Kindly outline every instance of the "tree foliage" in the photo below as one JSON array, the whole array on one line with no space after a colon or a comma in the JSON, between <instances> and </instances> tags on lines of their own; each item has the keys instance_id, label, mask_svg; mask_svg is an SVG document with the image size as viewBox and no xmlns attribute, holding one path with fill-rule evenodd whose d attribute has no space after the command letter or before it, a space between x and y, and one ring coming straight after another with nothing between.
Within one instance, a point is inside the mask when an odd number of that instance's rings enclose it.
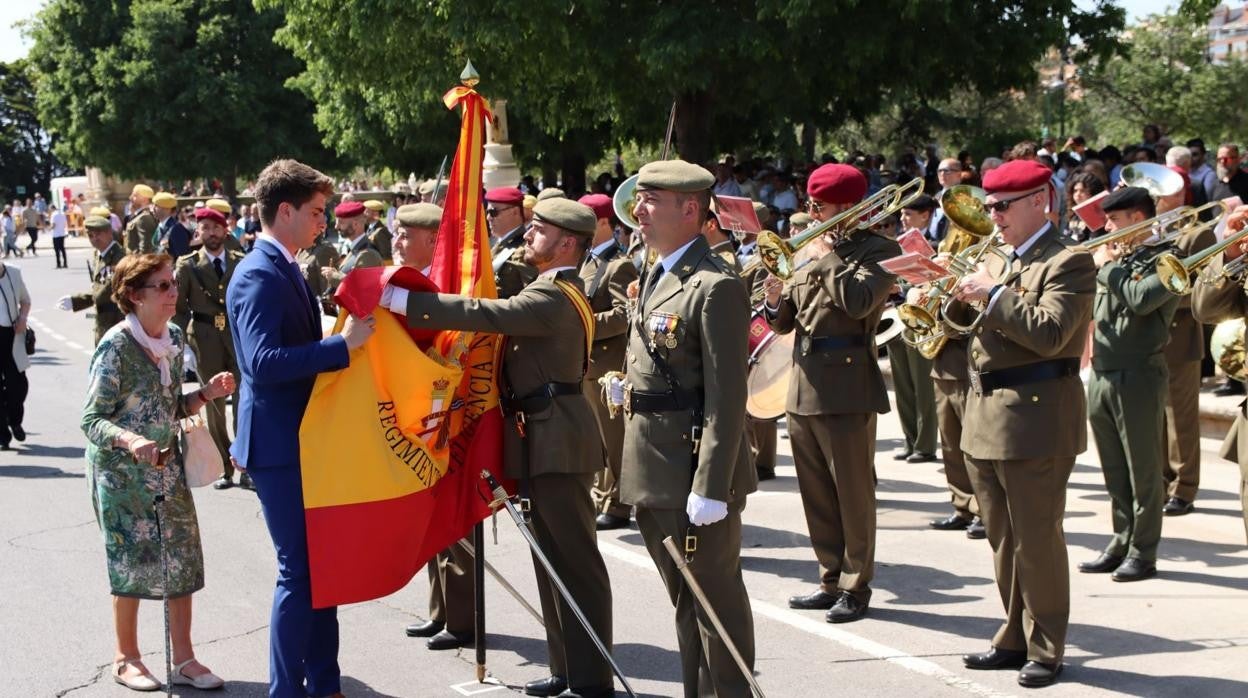
<instances>
[{"instance_id":1,"label":"tree foliage","mask_svg":"<svg viewBox=\"0 0 1248 698\"><path fill-rule=\"evenodd\" d=\"M37 192L49 193L50 179L70 173L53 154L51 140L42 127L35 111L35 91L28 65L24 60L0 64L0 201L7 201L16 196L19 186L24 187L27 195Z\"/></svg>"},{"instance_id":2,"label":"tree foliage","mask_svg":"<svg viewBox=\"0 0 1248 698\"><path fill-rule=\"evenodd\" d=\"M278 155L305 157L324 163L332 156L323 147L311 119L312 106L303 95L283 85L302 67L290 52L275 45L271 38L283 19L279 9L257 11L249 0L51 0L39 13L30 29L34 41L30 58L38 73L38 111L45 126L57 137L56 154L76 165L94 165L119 176L175 179L217 175L232 184L235 174L253 172Z\"/></svg>"}]
</instances>

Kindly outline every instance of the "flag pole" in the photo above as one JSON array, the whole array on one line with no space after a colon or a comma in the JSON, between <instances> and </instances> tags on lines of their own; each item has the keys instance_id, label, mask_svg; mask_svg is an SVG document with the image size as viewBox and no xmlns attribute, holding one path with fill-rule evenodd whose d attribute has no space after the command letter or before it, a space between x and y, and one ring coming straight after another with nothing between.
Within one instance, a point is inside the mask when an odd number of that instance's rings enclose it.
<instances>
[{"instance_id":1,"label":"flag pole","mask_svg":"<svg viewBox=\"0 0 1248 698\"><path fill-rule=\"evenodd\" d=\"M474 526L473 535L473 545L475 549L473 574L474 578L474 623L476 672L478 683L484 683L486 674L485 607L484 586L485 560L484 531L483 522L479 522Z\"/></svg>"}]
</instances>

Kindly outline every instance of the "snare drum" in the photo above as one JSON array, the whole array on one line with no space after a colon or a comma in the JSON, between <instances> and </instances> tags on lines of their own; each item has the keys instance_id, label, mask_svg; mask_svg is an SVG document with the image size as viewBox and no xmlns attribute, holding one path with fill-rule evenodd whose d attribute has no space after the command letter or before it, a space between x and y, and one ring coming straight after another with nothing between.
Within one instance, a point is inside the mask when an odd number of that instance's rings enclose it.
<instances>
[{"instance_id":1,"label":"snare drum","mask_svg":"<svg viewBox=\"0 0 1248 698\"><path fill-rule=\"evenodd\" d=\"M750 354L747 381L747 401L746 406L748 414L759 420L772 420L784 415L792 368L793 334L779 335L772 331L759 309L750 322L749 350Z\"/></svg>"}]
</instances>

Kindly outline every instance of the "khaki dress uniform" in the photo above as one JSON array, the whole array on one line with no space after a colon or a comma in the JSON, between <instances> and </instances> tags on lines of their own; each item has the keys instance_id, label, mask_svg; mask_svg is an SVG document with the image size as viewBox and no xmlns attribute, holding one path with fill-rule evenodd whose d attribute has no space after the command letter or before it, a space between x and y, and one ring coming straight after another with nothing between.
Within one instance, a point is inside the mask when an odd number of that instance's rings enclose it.
<instances>
[{"instance_id":1,"label":"khaki dress uniform","mask_svg":"<svg viewBox=\"0 0 1248 698\"><path fill-rule=\"evenodd\" d=\"M604 401L596 397L601 393L597 380L610 371L620 371L623 367L627 341L628 313L627 287L639 277L636 268L619 247L613 244L601 256L590 253L580 267L579 275L595 316L594 346L590 358L590 365L584 381L584 392L588 396L606 448L607 467L599 473L594 495L597 511L626 520L631 516L631 508L619 502L619 481L624 435L623 420L611 419Z\"/></svg>"},{"instance_id":2,"label":"khaki dress uniform","mask_svg":"<svg viewBox=\"0 0 1248 698\"><path fill-rule=\"evenodd\" d=\"M1199 396L1201 384L1200 364L1204 354L1204 337L1202 327L1192 314L1190 295L1181 298L1170 329L1170 340L1165 349L1165 357L1169 372L1169 376L1165 414L1165 441L1168 457L1163 467L1163 474L1169 496L1178 498L1190 503L1195 500L1199 488L1201 457L1199 416ZM1205 230L1196 235L1185 234L1177 240L1177 254L1181 258L1211 246L1217 240L1213 230Z\"/></svg>"},{"instance_id":3,"label":"khaki dress uniform","mask_svg":"<svg viewBox=\"0 0 1248 698\"><path fill-rule=\"evenodd\" d=\"M387 264L391 263L393 258L392 249L392 233L386 226L384 220L377 220L370 224L366 232L367 237L382 259Z\"/></svg>"},{"instance_id":4,"label":"khaki dress uniform","mask_svg":"<svg viewBox=\"0 0 1248 698\"><path fill-rule=\"evenodd\" d=\"M296 260L304 277L323 310L327 302L332 303L329 284L325 280L321 272L322 269L337 269L342 260L341 256L335 248L322 237L318 237L313 246L299 251L296 256Z\"/></svg>"},{"instance_id":5,"label":"khaki dress uniform","mask_svg":"<svg viewBox=\"0 0 1248 698\"><path fill-rule=\"evenodd\" d=\"M656 262L639 284L641 296L629 329L624 412L625 434L620 490L623 503L635 505L637 526L674 604L685 697L749 697L750 689L707 616L698 605L661 541L668 536L683 542L687 534L697 535L697 547L688 565L748 665L754 665L754 634L750 605L740 566L741 518L747 495L758 488L744 433L745 421L748 303L744 286L720 256L712 253L704 237L697 236L669 271L659 274L662 265ZM691 526L685 509L690 493L728 504L727 518L709 525Z\"/></svg>"},{"instance_id":6,"label":"khaki dress uniform","mask_svg":"<svg viewBox=\"0 0 1248 698\"><path fill-rule=\"evenodd\" d=\"M333 275L333 279L325 284L325 288L313 287L314 292L320 290L327 296L332 296L342 279L355 268L367 268L384 266L384 262L380 255L370 242L367 235L361 235L352 244L346 255L342 257L337 269Z\"/></svg>"},{"instance_id":7,"label":"khaki dress uniform","mask_svg":"<svg viewBox=\"0 0 1248 698\"><path fill-rule=\"evenodd\" d=\"M961 444L994 557L995 577L1008 618L992 639L993 647L1026 652L1029 660L1049 664L1061 663L1069 615L1068 559L1063 528L1067 484L1077 454L1087 450L1086 401L1078 367L1090 321L1096 274L1091 255L1069 249L1072 244L1050 226L1012 265L1014 280L997 294L970 342L968 371L972 387L967 396ZM950 312L957 313L966 306L956 303Z\"/></svg>"},{"instance_id":8,"label":"khaki dress uniform","mask_svg":"<svg viewBox=\"0 0 1248 698\"><path fill-rule=\"evenodd\" d=\"M144 207L128 221L124 229L125 250L129 253L149 253L155 251L153 236L158 226L156 219L149 207Z\"/></svg>"},{"instance_id":9,"label":"khaki dress uniform","mask_svg":"<svg viewBox=\"0 0 1248 698\"><path fill-rule=\"evenodd\" d=\"M518 226L495 242L491 249L492 261L498 298L511 298L536 278L537 273L535 268L523 262L524 235L525 231L524 226Z\"/></svg>"},{"instance_id":10,"label":"khaki dress uniform","mask_svg":"<svg viewBox=\"0 0 1248 698\"><path fill-rule=\"evenodd\" d=\"M124 314L113 299L111 281L114 268L127 253L114 241L103 253L96 251L89 266L92 288L91 292L70 295L71 309L76 312L90 308L94 308L94 342L98 345L104 334L112 327L124 319Z\"/></svg>"},{"instance_id":11,"label":"khaki dress uniform","mask_svg":"<svg viewBox=\"0 0 1248 698\"><path fill-rule=\"evenodd\" d=\"M959 517L969 520L981 514L971 483L961 445L966 400L969 384L967 368L968 356L968 340L953 334L933 360L930 374L933 383L943 465L953 507Z\"/></svg>"},{"instance_id":12,"label":"khaki dress uniform","mask_svg":"<svg viewBox=\"0 0 1248 698\"><path fill-rule=\"evenodd\" d=\"M1197 321L1212 324L1233 319L1248 319L1248 284L1230 282L1209 284L1198 278L1192 296L1192 311ZM1227 440L1234 447L1223 456L1238 462L1241 476L1240 490L1246 540L1248 540L1248 400L1239 404L1239 412ZM1214 272L1220 271L1221 260L1216 260L1210 264Z\"/></svg>"},{"instance_id":13,"label":"khaki dress uniform","mask_svg":"<svg viewBox=\"0 0 1248 698\"><path fill-rule=\"evenodd\" d=\"M527 481L527 494L531 502L531 527L537 540L606 647L612 647L612 598L607 570L596 545L595 512L590 493L593 476L605 466L602 441L586 396L580 391L587 361L584 325L574 304L554 281L554 274L545 274L510 299L495 300L431 293L411 293L407 302L407 323L412 328L469 330L505 334L501 386L505 401L520 401L526 435L522 437L510 418L504 432L504 464L507 477ZM566 677L571 687L598 687L612 684L613 674L536 559L535 569L546 630L552 675ZM559 278L581 287L573 271L561 271ZM516 413L506 407L503 412L512 418Z\"/></svg>"},{"instance_id":14,"label":"khaki dress uniform","mask_svg":"<svg viewBox=\"0 0 1248 698\"><path fill-rule=\"evenodd\" d=\"M831 596L845 591L864 604L869 603L873 575L876 531L876 502L874 482L876 415L889 412L889 401L876 356L875 331L896 277L880 269L879 262L902 253L897 242L870 231L858 231L835 247L832 252L796 271L785 285L777 309L765 308L770 327L781 334L796 332L794 364L786 406L790 441L810 537L820 569L820 589Z\"/></svg>"},{"instance_id":15,"label":"khaki dress uniform","mask_svg":"<svg viewBox=\"0 0 1248 698\"><path fill-rule=\"evenodd\" d=\"M1180 298L1167 290L1155 272L1155 258L1167 248L1143 248L1131 256L1102 266L1096 277L1092 366L1093 370L1087 391L1089 419L1111 503L1113 536L1104 550L1107 555L1155 562L1162 528L1163 484L1165 402L1163 396L1169 377L1164 353Z\"/></svg>"},{"instance_id":16,"label":"khaki dress uniform","mask_svg":"<svg viewBox=\"0 0 1248 698\"><path fill-rule=\"evenodd\" d=\"M778 419L760 420L747 413L747 432L754 463L761 476L773 476L776 465L778 426ZM742 276L750 293L750 300L764 296L763 285L770 272L760 266ZM739 256L734 258L739 271L744 269ZM753 307L751 312L757 312Z\"/></svg>"},{"instance_id":17,"label":"khaki dress uniform","mask_svg":"<svg viewBox=\"0 0 1248 698\"><path fill-rule=\"evenodd\" d=\"M457 635L471 635L474 631L474 595L473 558L458 542L437 554L427 565L430 585L429 619L444 624L447 631Z\"/></svg>"},{"instance_id":18,"label":"khaki dress uniform","mask_svg":"<svg viewBox=\"0 0 1248 698\"><path fill-rule=\"evenodd\" d=\"M204 249L179 258L176 264L174 274L178 287L178 298L174 321L187 334L188 342L195 354L198 374L202 383L223 370L230 372L237 382L241 380L225 303L226 288L238 263L244 258L243 254L222 249L220 260L223 274L218 272L214 261ZM226 405L225 397L209 402L206 411L206 420L209 431L222 457L224 478L232 478L234 470L229 451L231 442L225 419ZM237 410L233 410L233 425L237 428Z\"/></svg>"},{"instance_id":19,"label":"khaki dress uniform","mask_svg":"<svg viewBox=\"0 0 1248 698\"><path fill-rule=\"evenodd\" d=\"M938 422L934 384L931 377L933 361L924 357L917 349L897 339L887 346L888 361L892 372L895 400L904 437L906 454L934 455L937 444Z\"/></svg>"}]
</instances>

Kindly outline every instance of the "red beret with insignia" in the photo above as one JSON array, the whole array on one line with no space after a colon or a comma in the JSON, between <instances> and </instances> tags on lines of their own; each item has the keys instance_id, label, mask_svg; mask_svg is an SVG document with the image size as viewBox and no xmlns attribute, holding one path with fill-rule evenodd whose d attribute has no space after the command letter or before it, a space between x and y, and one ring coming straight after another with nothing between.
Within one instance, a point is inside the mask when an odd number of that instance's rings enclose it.
<instances>
[{"instance_id":1,"label":"red beret with insignia","mask_svg":"<svg viewBox=\"0 0 1248 698\"><path fill-rule=\"evenodd\" d=\"M225 216L220 212L214 209L205 206L195 209L194 216L197 221L201 221L206 219L214 221L223 226L228 225Z\"/></svg>"},{"instance_id":2,"label":"red beret with insignia","mask_svg":"<svg viewBox=\"0 0 1248 698\"><path fill-rule=\"evenodd\" d=\"M587 206L593 210L597 219L610 218L614 215L614 209L612 197L602 194L588 194L580 198L578 202Z\"/></svg>"},{"instance_id":3,"label":"red beret with insignia","mask_svg":"<svg viewBox=\"0 0 1248 698\"><path fill-rule=\"evenodd\" d=\"M983 189L990 194L1000 192L1021 192L1034 190L1046 185L1050 182L1052 175L1052 170L1038 161L1027 159L1018 159L1007 162L1002 165L987 172L983 177Z\"/></svg>"},{"instance_id":4,"label":"red beret with insignia","mask_svg":"<svg viewBox=\"0 0 1248 698\"><path fill-rule=\"evenodd\" d=\"M522 206L524 199L524 194L517 187L499 187L487 191L485 195L485 200L491 203L495 203L512 206Z\"/></svg>"},{"instance_id":5,"label":"red beret with insignia","mask_svg":"<svg viewBox=\"0 0 1248 698\"><path fill-rule=\"evenodd\" d=\"M813 171L808 178L807 192L810 197L829 204L851 204L860 202L868 189L867 178L857 169L852 166L843 164L825 164Z\"/></svg>"},{"instance_id":6,"label":"red beret with insignia","mask_svg":"<svg viewBox=\"0 0 1248 698\"><path fill-rule=\"evenodd\" d=\"M334 209L334 216L339 219L355 217L362 214L365 210L363 203L356 201L345 201L338 204Z\"/></svg>"}]
</instances>

